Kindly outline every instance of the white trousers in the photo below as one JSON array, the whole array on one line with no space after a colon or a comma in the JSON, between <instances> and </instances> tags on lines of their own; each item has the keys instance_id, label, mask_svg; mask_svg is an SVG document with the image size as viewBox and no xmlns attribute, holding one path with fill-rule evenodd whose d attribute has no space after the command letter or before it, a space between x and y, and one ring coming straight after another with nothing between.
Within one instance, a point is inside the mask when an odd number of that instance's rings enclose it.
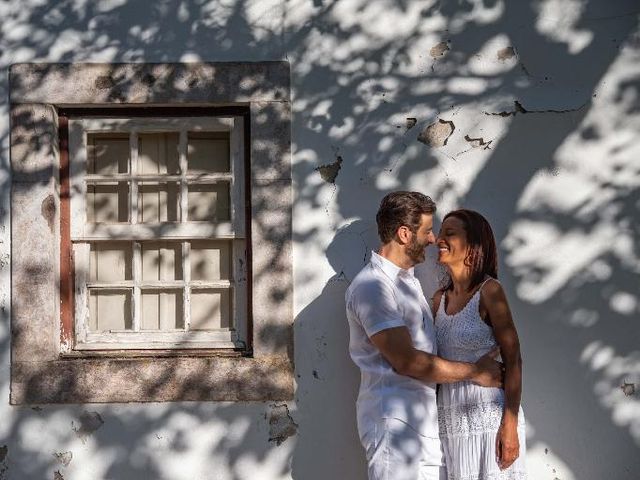
<instances>
[{"instance_id":1,"label":"white trousers","mask_svg":"<svg viewBox=\"0 0 640 480\"><path fill-rule=\"evenodd\" d=\"M439 444L440 443L421 435L415 430L403 421L394 419L382 419L361 438L366 453L369 480L446 480L446 469L442 464L442 455ZM433 451L437 447L437 451Z\"/></svg>"}]
</instances>

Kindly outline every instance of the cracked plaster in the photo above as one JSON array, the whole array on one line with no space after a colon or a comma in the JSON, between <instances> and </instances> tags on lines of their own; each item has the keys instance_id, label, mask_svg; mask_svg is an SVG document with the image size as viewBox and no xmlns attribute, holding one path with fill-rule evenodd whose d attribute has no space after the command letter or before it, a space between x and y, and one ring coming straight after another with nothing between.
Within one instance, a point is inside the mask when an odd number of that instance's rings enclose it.
<instances>
[{"instance_id":1,"label":"cracked plaster","mask_svg":"<svg viewBox=\"0 0 640 480\"><path fill-rule=\"evenodd\" d=\"M288 438L296 434L299 425L293 420L288 407L286 404L279 405L275 404L271 406L268 416L269 430L269 442L275 442L278 447Z\"/></svg>"},{"instance_id":2,"label":"cracked plaster","mask_svg":"<svg viewBox=\"0 0 640 480\"><path fill-rule=\"evenodd\" d=\"M93 434L96 431L101 428L104 423L102 416L97 412L83 412L80 416L78 426L72 421L72 428L78 438L84 443L86 443L87 438Z\"/></svg>"},{"instance_id":3,"label":"cracked plaster","mask_svg":"<svg viewBox=\"0 0 640 480\"><path fill-rule=\"evenodd\" d=\"M450 49L449 45L447 41L442 41L437 44L431 48L429 53L432 58L437 59L443 57Z\"/></svg>"},{"instance_id":4,"label":"cracked plaster","mask_svg":"<svg viewBox=\"0 0 640 480\"><path fill-rule=\"evenodd\" d=\"M73 454L70 450L65 452L55 452L52 454L56 459L59 463L65 467L69 466L73 458Z\"/></svg>"},{"instance_id":5,"label":"cracked plaster","mask_svg":"<svg viewBox=\"0 0 640 480\"><path fill-rule=\"evenodd\" d=\"M447 145L447 142L455 130L455 124L451 121L440 119L438 121L427 126L420 134L417 139L420 142L432 147L441 147Z\"/></svg>"},{"instance_id":6,"label":"cracked plaster","mask_svg":"<svg viewBox=\"0 0 640 480\"><path fill-rule=\"evenodd\" d=\"M335 184L336 179L341 168L341 165L343 161L342 156L338 155L335 162L317 167L315 169L320 175L323 180L328 183Z\"/></svg>"},{"instance_id":7,"label":"cracked plaster","mask_svg":"<svg viewBox=\"0 0 640 480\"><path fill-rule=\"evenodd\" d=\"M585 107L588 103L588 102L581 105L576 108L564 109L539 109L535 110L531 109L526 109L518 100L514 100L514 110L507 111L493 112L484 112L485 115L498 116L504 117L515 116L519 113L521 114L544 113L552 113L559 114L579 111Z\"/></svg>"}]
</instances>

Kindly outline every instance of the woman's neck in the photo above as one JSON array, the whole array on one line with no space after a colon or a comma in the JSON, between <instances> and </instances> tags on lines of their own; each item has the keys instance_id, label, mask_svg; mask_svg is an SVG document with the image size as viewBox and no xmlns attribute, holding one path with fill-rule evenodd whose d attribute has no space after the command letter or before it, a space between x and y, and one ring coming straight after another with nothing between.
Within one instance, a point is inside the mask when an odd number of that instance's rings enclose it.
<instances>
[{"instance_id":1,"label":"woman's neck","mask_svg":"<svg viewBox=\"0 0 640 480\"><path fill-rule=\"evenodd\" d=\"M452 289L454 294L459 294L468 292L469 287L471 283L471 269L463 264L458 265L448 265L447 267L452 283Z\"/></svg>"}]
</instances>

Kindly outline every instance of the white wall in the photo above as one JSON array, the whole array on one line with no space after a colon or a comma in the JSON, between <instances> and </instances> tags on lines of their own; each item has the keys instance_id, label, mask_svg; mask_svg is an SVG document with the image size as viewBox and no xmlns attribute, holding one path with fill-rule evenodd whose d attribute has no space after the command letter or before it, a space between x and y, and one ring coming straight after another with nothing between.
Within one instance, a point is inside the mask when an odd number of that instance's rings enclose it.
<instances>
[{"instance_id":1,"label":"white wall","mask_svg":"<svg viewBox=\"0 0 640 480\"><path fill-rule=\"evenodd\" d=\"M358 377L348 358L343 292L376 243L373 217L381 196L393 189L417 189L434 197L442 214L460 205L480 210L490 219L500 246L501 272L521 337L525 367L523 404L527 415L530 478L537 480L634 480L640 467L640 393L625 395L620 386L627 383L640 390L639 315L640 232L637 223L640 200L640 9L635 1L551 0L529 1L290 0L162 1L10 0L0 5L0 86L3 92L0 117L3 204L0 246L2 320L0 330L0 479L46 479L58 472L64 479L364 479L363 458L355 430L354 406ZM296 399L288 405L299 432L279 445L269 442L273 404L154 404L9 407L9 213L7 67L14 62L243 61L285 59L291 61L293 94L294 224ZM418 133L438 119L454 122L455 129L444 146L432 147L417 141ZM334 183L326 182L315 168L332 164L341 166ZM65 467L53 454L72 452L71 462ZM407 118L417 118L417 125L407 130Z\"/></svg>"}]
</instances>

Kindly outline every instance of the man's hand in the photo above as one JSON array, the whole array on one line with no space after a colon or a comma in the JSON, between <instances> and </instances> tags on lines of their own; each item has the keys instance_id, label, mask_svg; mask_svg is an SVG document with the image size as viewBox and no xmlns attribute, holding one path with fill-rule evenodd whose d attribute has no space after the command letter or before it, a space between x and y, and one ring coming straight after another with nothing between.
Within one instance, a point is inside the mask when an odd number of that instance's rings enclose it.
<instances>
[{"instance_id":1,"label":"man's hand","mask_svg":"<svg viewBox=\"0 0 640 480\"><path fill-rule=\"evenodd\" d=\"M477 372L470 381L480 386L487 387L494 387L503 388L504 372L503 364L495 360L495 359L499 353L500 349L497 347L492 350L480 358L475 364Z\"/></svg>"},{"instance_id":2,"label":"man's hand","mask_svg":"<svg viewBox=\"0 0 640 480\"><path fill-rule=\"evenodd\" d=\"M430 383L452 383L462 381L471 381L481 386L494 387L502 387L503 382L502 364L494 360L500 349L494 349L475 363L449 361L442 358L414 348L409 331L406 327L395 327L382 330L370 337L372 342L391 366L396 373Z\"/></svg>"}]
</instances>

